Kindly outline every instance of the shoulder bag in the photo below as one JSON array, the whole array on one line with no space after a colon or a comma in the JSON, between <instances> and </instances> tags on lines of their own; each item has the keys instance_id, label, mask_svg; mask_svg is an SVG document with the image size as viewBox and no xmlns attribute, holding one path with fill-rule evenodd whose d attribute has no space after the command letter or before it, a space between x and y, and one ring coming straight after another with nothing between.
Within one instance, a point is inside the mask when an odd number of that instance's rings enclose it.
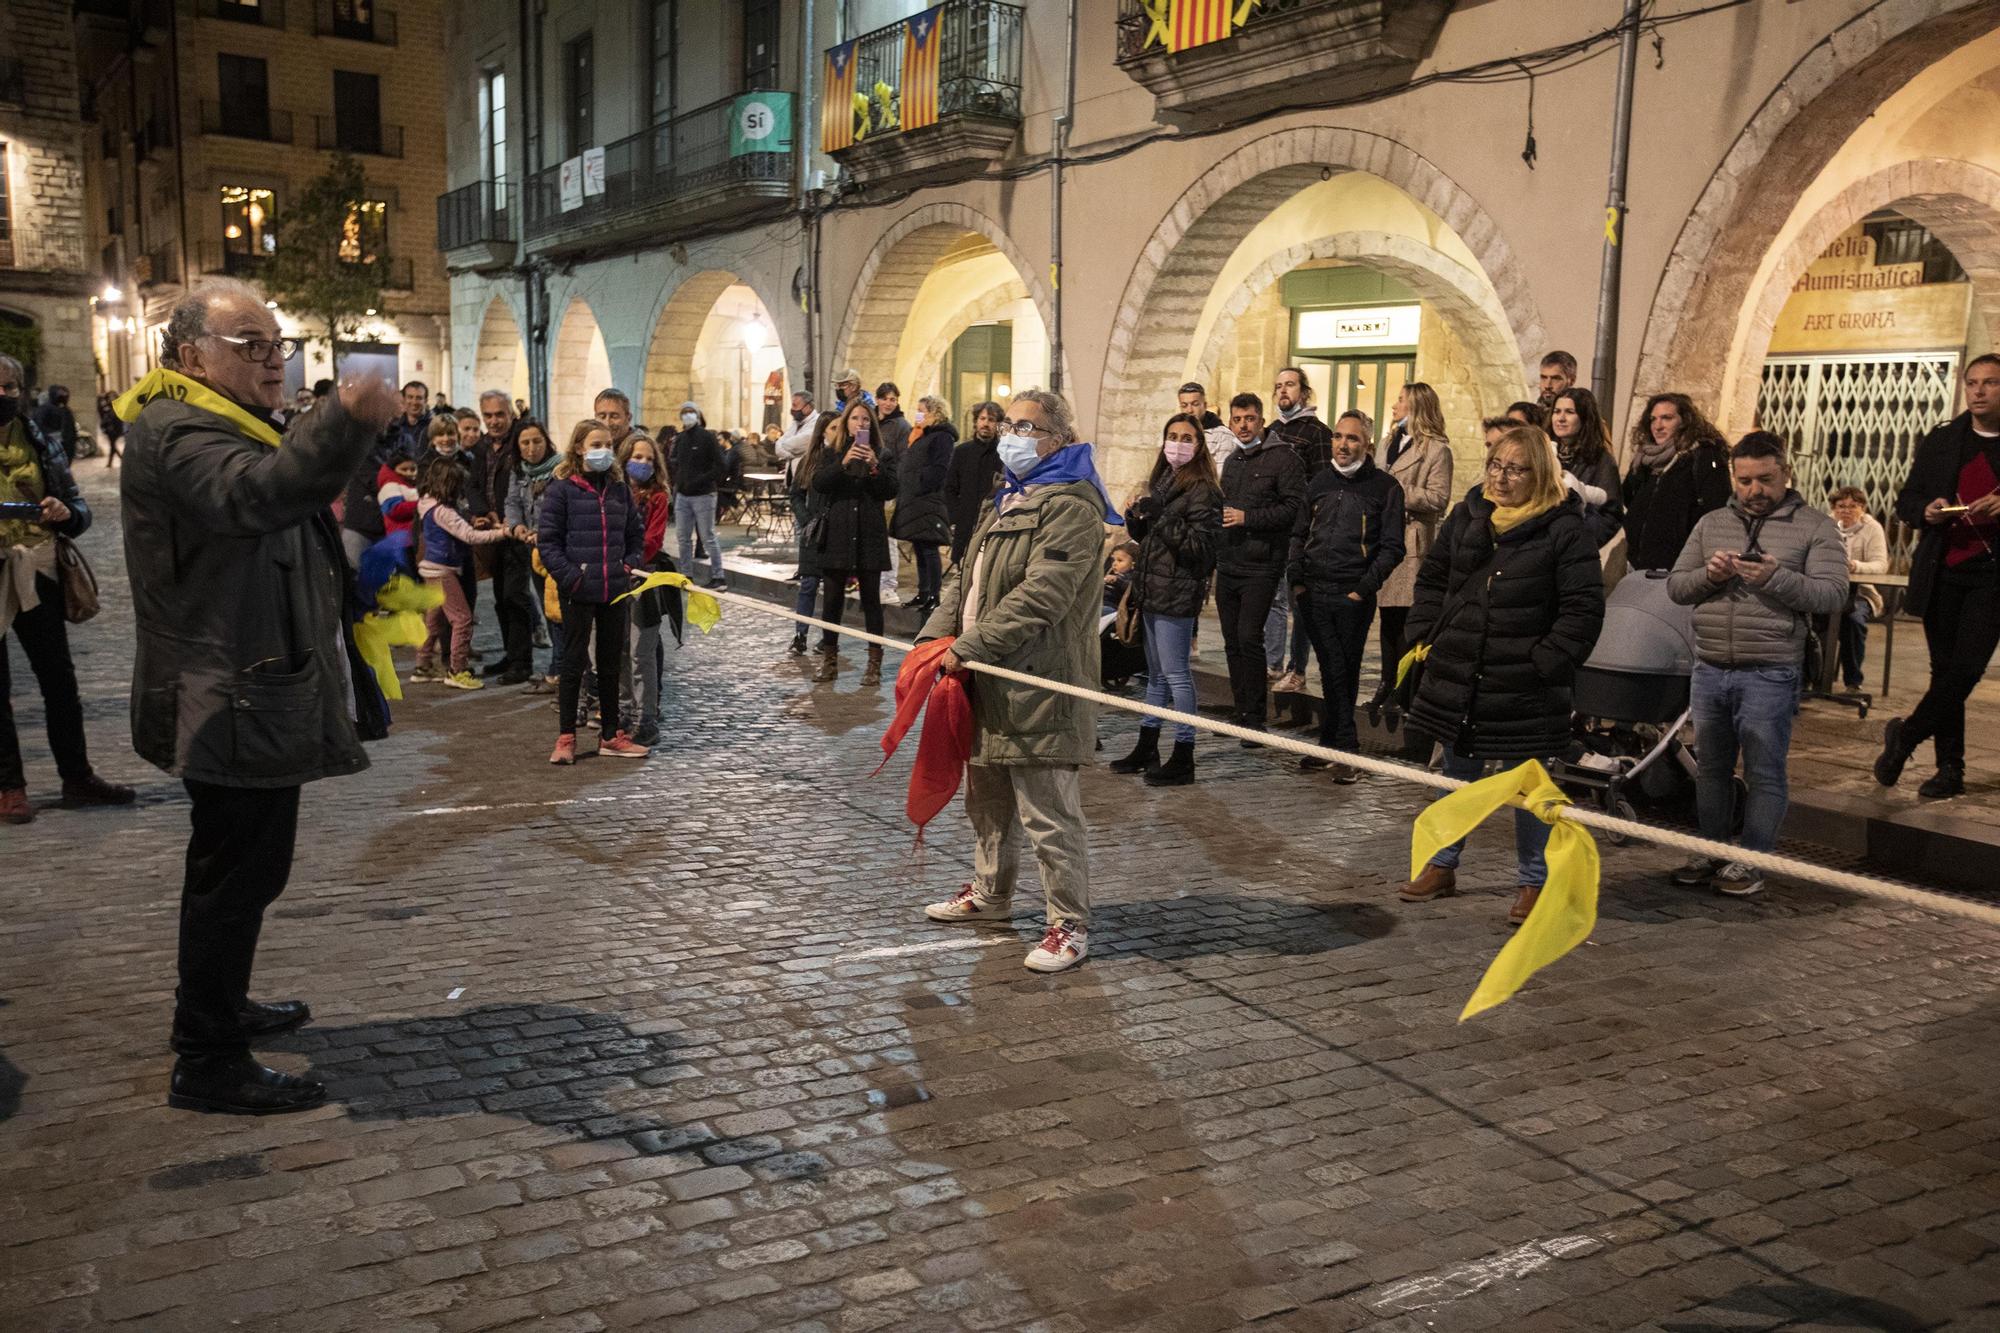
<instances>
[{"instance_id":1,"label":"shoulder bag","mask_svg":"<svg viewBox=\"0 0 2000 1333\"><path fill-rule=\"evenodd\" d=\"M83 623L94 617L100 609L98 585L92 570L77 544L69 537L58 535L56 539L56 560L58 581L64 597L66 619L70 623Z\"/></svg>"}]
</instances>

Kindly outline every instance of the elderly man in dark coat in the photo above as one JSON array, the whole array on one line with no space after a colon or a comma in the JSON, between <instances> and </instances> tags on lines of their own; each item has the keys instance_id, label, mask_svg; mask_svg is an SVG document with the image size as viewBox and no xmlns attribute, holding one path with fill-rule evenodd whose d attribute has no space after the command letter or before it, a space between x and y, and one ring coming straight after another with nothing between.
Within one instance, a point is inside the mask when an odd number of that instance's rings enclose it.
<instances>
[{"instance_id":1,"label":"elderly man in dark coat","mask_svg":"<svg viewBox=\"0 0 2000 1333\"><path fill-rule=\"evenodd\" d=\"M231 281L200 287L172 310L163 340L162 365L120 402L132 423L121 487L125 544L138 631L132 690L133 744L142 757L183 780L193 805L181 911L170 1106L251 1114L301 1110L324 1101L323 1085L266 1068L249 1053L252 1040L303 1024L310 1016L304 1003L255 1004L247 992L264 910L284 890L292 859L301 787L313 779L357 772L368 765L357 735L357 694L373 681L351 648L344 602L350 577L328 507L397 409L395 391L385 380L349 381L281 438L273 414L283 402L284 361L297 352L255 290Z\"/></svg>"}]
</instances>

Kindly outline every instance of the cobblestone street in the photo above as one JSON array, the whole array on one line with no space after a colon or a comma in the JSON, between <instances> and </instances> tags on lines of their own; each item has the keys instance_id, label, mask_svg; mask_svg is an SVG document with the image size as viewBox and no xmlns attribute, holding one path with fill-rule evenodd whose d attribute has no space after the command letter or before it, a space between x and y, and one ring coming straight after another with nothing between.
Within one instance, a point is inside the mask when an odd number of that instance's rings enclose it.
<instances>
[{"instance_id":1,"label":"cobblestone street","mask_svg":"<svg viewBox=\"0 0 2000 1333\"><path fill-rule=\"evenodd\" d=\"M124 712L131 633L112 489L89 467L99 521L85 542L105 584L106 614L73 632L97 762L143 791L136 810L58 811L6 832L0 946L0 1328L324 1331L1045 1329L1730 1330L2000 1328L2000 934L1958 919L1787 885L1742 902L1668 888L1665 852L1606 847L1602 918L1593 938L1500 1009L1461 1026L1455 1016L1506 933L1512 850L1492 832L1475 837L1458 899L1399 905L1417 789L1306 779L1282 757L1204 741L1198 785L1163 793L1099 770L1085 778L1097 903L1088 963L1053 978L1020 967L1041 920L1031 883L1012 929L932 926L918 907L967 877L970 840L955 807L914 858L902 804L908 757L870 781L890 692L856 692L857 651L837 688L812 690L779 621L738 611L670 657L664 744L644 764L548 766L549 701L510 690L416 695L365 775L309 788L293 882L266 924L257 994L310 999L316 1021L273 1045L274 1062L330 1081L325 1109L262 1121L168 1112L163 1099L185 796L130 754ZM36 799L55 787L31 679L16 655L17 706ZM1130 741L1123 718L1106 723L1107 752Z\"/></svg>"}]
</instances>

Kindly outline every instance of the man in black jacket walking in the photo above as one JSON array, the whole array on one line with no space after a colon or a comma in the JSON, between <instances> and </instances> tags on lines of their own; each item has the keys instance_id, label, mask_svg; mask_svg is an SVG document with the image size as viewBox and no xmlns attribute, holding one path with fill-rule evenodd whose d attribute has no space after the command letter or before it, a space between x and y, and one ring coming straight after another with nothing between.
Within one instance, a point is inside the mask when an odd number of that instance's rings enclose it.
<instances>
[{"instance_id":1,"label":"man in black jacket walking","mask_svg":"<svg viewBox=\"0 0 2000 1333\"><path fill-rule=\"evenodd\" d=\"M1306 497L1307 469L1293 449L1266 437L1262 402L1255 394L1241 393L1230 401L1230 426L1239 443L1222 468L1222 537L1217 560L1216 594L1238 725L1261 730L1265 726L1268 683L1264 646L1265 624L1284 573L1291 534ZM1242 741L1244 748L1257 748L1256 742Z\"/></svg>"}]
</instances>

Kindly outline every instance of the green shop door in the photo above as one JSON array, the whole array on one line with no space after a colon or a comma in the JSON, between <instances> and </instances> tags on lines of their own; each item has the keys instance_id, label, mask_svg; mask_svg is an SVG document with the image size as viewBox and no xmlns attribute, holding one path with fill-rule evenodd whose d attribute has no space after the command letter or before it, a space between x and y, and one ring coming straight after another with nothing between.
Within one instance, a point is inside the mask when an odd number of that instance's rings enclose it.
<instances>
[{"instance_id":1,"label":"green shop door","mask_svg":"<svg viewBox=\"0 0 2000 1333\"><path fill-rule=\"evenodd\" d=\"M1321 417L1329 426L1344 411L1360 409L1375 423L1378 442L1388 434L1388 416L1403 385L1416 378L1414 357L1316 359L1301 355L1300 362L1315 393Z\"/></svg>"},{"instance_id":2,"label":"green shop door","mask_svg":"<svg viewBox=\"0 0 2000 1333\"><path fill-rule=\"evenodd\" d=\"M953 409L962 439L972 434L974 406L985 401L999 401L1003 407L1012 391L1011 356L1011 321L971 326L953 342L944 360L943 391Z\"/></svg>"}]
</instances>

